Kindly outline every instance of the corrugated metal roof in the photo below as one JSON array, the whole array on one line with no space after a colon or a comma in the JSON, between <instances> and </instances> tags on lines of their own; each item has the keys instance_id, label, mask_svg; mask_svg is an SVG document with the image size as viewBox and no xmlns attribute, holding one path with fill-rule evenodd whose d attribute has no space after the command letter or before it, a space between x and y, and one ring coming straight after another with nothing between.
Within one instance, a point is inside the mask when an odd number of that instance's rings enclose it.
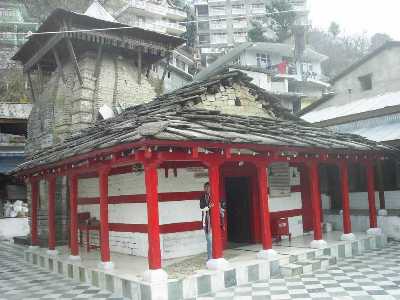
<instances>
[{"instance_id":1,"label":"corrugated metal roof","mask_svg":"<svg viewBox=\"0 0 400 300\"><path fill-rule=\"evenodd\" d=\"M400 91L383 94L369 98L365 98L342 105L343 104L334 105L318 110L312 111L302 116L302 120L303 119L309 122L314 123L328 120L346 116L353 115L365 112L372 111L392 106L400 105Z\"/></svg>"},{"instance_id":2,"label":"corrugated metal roof","mask_svg":"<svg viewBox=\"0 0 400 300\"><path fill-rule=\"evenodd\" d=\"M8 103L0 103L0 119L28 119L30 113L32 109L32 104L9 103Z\"/></svg>"},{"instance_id":3,"label":"corrugated metal roof","mask_svg":"<svg viewBox=\"0 0 400 300\"><path fill-rule=\"evenodd\" d=\"M386 124L378 125L371 127L358 128L353 130L347 131L346 133L356 134L377 142L383 142L396 140L400 140L400 122L395 123L390 123Z\"/></svg>"}]
</instances>

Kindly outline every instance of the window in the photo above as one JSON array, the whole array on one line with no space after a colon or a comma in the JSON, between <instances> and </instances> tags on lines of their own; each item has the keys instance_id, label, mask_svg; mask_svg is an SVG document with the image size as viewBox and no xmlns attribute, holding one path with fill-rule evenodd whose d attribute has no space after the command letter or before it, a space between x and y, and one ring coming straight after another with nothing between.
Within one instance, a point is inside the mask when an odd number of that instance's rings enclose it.
<instances>
[{"instance_id":1,"label":"window","mask_svg":"<svg viewBox=\"0 0 400 300\"><path fill-rule=\"evenodd\" d=\"M176 59L176 64L177 68L182 69L180 70L185 70L186 66L186 65L182 60L178 59Z\"/></svg>"},{"instance_id":2,"label":"window","mask_svg":"<svg viewBox=\"0 0 400 300\"><path fill-rule=\"evenodd\" d=\"M211 43L216 43L214 44L223 43L227 43L227 34L225 33L214 33L213 35L212 33L211 39Z\"/></svg>"},{"instance_id":3,"label":"window","mask_svg":"<svg viewBox=\"0 0 400 300\"><path fill-rule=\"evenodd\" d=\"M198 29L201 30L209 30L210 26L209 27L209 22L206 22L202 21L204 22L199 22L198 25Z\"/></svg>"},{"instance_id":4,"label":"window","mask_svg":"<svg viewBox=\"0 0 400 300\"><path fill-rule=\"evenodd\" d=\"M209 15L208 6L198 6L197 9L197 15L200 16L207 16Z\"/></svg>"},{"instance_id":5,"label":"window","mask_svg":"<svg viewBox=\"0 0 400 300\"><path fill-rule=\"evenodd\" d=\"M361 90L364 91L371 90L372 88L372 74L367 74L369 75L362 76L358 78L360 83Z\"/></svg>"},{"instance_id":6,"label":"window","mask_svg":"<svg viewBox=\"0 0 400 300\"><path fill-rule=\"evenodd\" d=\"M262 54L258 53L256 54L257 66L260 67L270 67L271 65L271 60L269 54Z\"/></svg>"},{"instance_id":7,"label":"window","mask_svg":"<svg viewBox=\"0 0 400 300\"><path fill-rule=\"evenodd\" d=\"M232 62L233 65L241 65L241 57L239 56L235 58Z\"/></svg>"},{"instance_id":8,"label":"window","mask_svg":"<svg viewBox=\"0 0 400 300\"><path fill-rule=\"evenodd\" d=\"M234 41L237 42L243 42L247 41L247 32L234 32Z\"/></svg>"},{"instance_id":9,"label":"window","mask_svg":"<svg viewBox=\"0 0 400 300\"><path fill-rule=\"evenodd\" d=\"M199 35L199 44L206 44L210 43L210 35L208 34L206 35Z\"/></svg>"},{"instance_id":10,"label":"window","mask_svg":"<svg viewBox=\"0 0 400 300\"><path fill-rule=\"evenodd\" d=\"M210 16L221 15L225 15L225 6L213 6L215 7L210 7Z\"/></svg>"}]
</instances>

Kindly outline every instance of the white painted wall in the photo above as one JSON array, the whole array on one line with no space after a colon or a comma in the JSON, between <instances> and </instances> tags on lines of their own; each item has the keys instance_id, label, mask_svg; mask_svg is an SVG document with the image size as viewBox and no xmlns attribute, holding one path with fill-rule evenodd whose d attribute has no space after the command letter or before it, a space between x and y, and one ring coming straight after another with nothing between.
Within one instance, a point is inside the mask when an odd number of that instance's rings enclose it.
<instances>
[{"instance_id":1,"label":"white painted wall","mask_svg":"<svg viewBox=\"0 0 400 300\"><path fill-rule=\"evenodd\" d=\"M0 218L0 240L8 240L14 238L12 237L21 236L27 236L30 232L30 230L28 218Z\"/></svg>"},{"instance_id":2,"label":"white painted wall","mask_svg":"<svg viewBox=\"0 0 400 300\"><path fill-rule=\"evenodd\" d=\"M207 250L203 230L176 233L161 234L161 246L163 259L199 254ZM202 190L204 182L208 181L208 177L196 177L194 169L178 169L178 176L174 177L172 169L167 179L164 174L164 169L159 169L159 193L174 192L186 192ZM160 202L159 207L160 225L166 224L201 221L201 214L198 201L182 201ZM147 256L148 248L147 233L110 232L110 251L139 256ZM129 203L127 204L109 204L109 222L127 224L147 224L147 209L145 203ZM144 173L130 173L128 174L114 175L109 177L109 196L126 195L145 194ZM270 212L276 211L302 209L301 192L290 193L287 197L271 197L269 200ZM79 179L78 193L79 197L98 197L98 178ZM289 217L289 229L293 236L303 235L302 216ZM78 212L90 212L91 216L100 219L99 210L99 205L79 205ZM300 177L296 168L290 168L290 185L300 185ZM98 244L98 236L97 232L91 232L91 240L93 244ZM202 170L203 175L207 170Z\"/></svg>"}]
</instances>

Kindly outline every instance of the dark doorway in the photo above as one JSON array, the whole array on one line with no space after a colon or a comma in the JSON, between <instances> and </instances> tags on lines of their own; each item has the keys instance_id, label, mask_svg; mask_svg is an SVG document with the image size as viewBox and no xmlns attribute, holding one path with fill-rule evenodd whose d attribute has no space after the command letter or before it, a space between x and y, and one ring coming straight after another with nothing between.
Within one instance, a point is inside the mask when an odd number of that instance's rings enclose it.
<instances>
[{"instance_id":1,"label":"dark doorway","mask_svg":"<svg viewBox=\"0 0 400 300\"><path fill-rule=\"evenodd\" d=\"M251 190L250 185L250 178L246 177L231 177L225 179L226 203L228 241L236 243L250 243L252 240L251 234L250 213Z\"/></svg>"}]
</instances>

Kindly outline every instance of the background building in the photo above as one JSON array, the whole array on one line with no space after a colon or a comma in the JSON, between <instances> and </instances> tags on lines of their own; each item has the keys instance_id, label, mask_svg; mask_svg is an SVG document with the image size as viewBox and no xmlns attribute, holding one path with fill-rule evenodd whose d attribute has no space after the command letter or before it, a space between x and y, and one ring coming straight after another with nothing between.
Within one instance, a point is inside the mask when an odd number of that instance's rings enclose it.
<instances>
[{"instance_id":1,"label":"background building","mask_svg":"<svg viewBox=\"0 0 400 300\"><path fill-rule=\"evenodd\" d=\"M186 31L185 23L181 23L186 20L187 16L186 12L175 7L172 1L162 0L122 0L116 5L107 5L107 9L117 21L126 24L173 35L179 36Z\"/></svg>"},{"instance_id":2,"label":"background building","mask_svg":"<svg viewBox=\"0 0 400 300\"><path fill-rule=\"evenodd\" d=\"M293 112L297 112L309 104L319 99L327 92L330 85L325 82L326 79L321 70L321 63L328 58L307 46L303 52L301 61L296 60L295 55L294 46L290 44L280 43L244 43L222 56L221 56L207 68L201 71L195 76L195 80L203 80L211 76L226 70L240 70L252 78L252 82L258 86L279 96L283 106Z\"/></svg>"},{"instance_id":3,"label":"background building","mask_svg":"<svg viewBox=\"0 0 400 300\"><path fill-rule=\"evenodd\" d=\"M209 59L213 57L217 56L236 45L247 41L247 34L251 26L251 21L259 21L265 24L266 14L266 1L258 0L220 1L222 0L194 0L195 12L197 23L197 47L201 55L203 65L207 65ZM299 10L299 17L303 18L305 16L302 12L306 11L306 0L290 0L295 10ZM266 33L272 39L276 35L267 29Z\"/></svg>"}]
</instances>

